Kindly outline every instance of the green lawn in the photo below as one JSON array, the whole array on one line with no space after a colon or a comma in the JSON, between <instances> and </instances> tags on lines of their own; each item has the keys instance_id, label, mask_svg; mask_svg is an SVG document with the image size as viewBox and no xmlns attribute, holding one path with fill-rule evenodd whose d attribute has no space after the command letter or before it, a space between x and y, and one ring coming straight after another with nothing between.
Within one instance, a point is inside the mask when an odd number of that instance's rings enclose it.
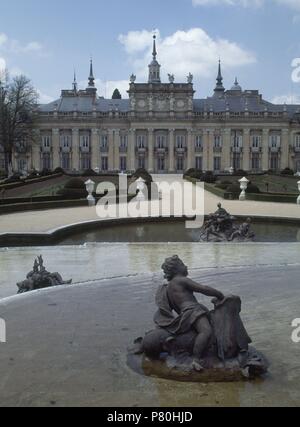
<instances>
[{"instance_id":1,"label":"green lawn","mask_svg":"<svg viewBox=\"0 0 300 427\"><path fill-rule=\"evenodd\" d=\"M56 196L59 190L63 189L65 185L72 177L67 176L63 176L58 180L56 179L55 183L52 183L51 180L39 183L32 186L31 190L29 185L28 188L24 187L20 191L22 197L47 197ZM112 176L104 177L99 176L95 177L90 177L96 184L96 188L99 183L104 182L110 182L114 184L118 189L118 184L119 180L118 176ZM85 183L89 178L87 177L78 177ZM131 181L129 180L128 186Z\"/></svg>"}]
</instances>

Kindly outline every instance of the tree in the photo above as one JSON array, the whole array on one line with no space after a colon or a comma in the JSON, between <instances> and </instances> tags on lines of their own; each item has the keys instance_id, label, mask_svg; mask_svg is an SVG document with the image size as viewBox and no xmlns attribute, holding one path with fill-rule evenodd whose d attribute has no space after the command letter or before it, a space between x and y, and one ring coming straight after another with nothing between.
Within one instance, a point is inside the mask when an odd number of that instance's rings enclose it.
<instances>
[{"instance_id":1,"label":"tree","mask_svg":"<svg viewBox=\"0 0 300 427\"><path fill-rule=\"evenodd\" d=\"M35 138L34 123L35 125L35 116L34 111L37 106L38 96L29 79L22 75L14 78L10 80L7 71L0 76L0 145L4 153L5 169L6 173L9 173L12 163L13 150L26 151L33 142Z\"/></svg>"},{"instance_id":2,"label":"tree","mask_svg":"<svg viewBox=\"0 0 300 427\"><path fill-rule=\"evenodd\" d=\"M112 99L122 99L122 96L119 90L117 89L116 88L112 96Z\"/></svg>"}]
</instances>

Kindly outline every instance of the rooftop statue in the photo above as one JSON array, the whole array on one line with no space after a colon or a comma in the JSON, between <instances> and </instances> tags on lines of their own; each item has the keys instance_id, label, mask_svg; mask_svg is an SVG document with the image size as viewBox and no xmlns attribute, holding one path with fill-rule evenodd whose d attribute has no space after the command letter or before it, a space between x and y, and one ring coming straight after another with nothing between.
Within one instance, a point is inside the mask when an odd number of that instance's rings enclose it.
<instances>
[{"instance_id":1,"label":"rooftop statue","mask_svg":"<svg viewBox=\"0 0 300 427\"><path fill-rule=\"evenodd\" d=\"M168 74L169 81L172 85L173 82L174 84L175 78L174 74Z\"/></svg>"},{"instance_id":2,"label":"rooftop statue","mask_svg":"<svg viewBox=\"0 0 300 427\"><path fill-rule=\"evenodd\" d=\"M136 75L132 74L130 77L130 83L135 83L136 79Z\"/></svg>"},{"instance_id":3,"label":"rooftop statue","mask_svg":"<svg viewBox=\"0 0 300 427\"><path fill-rule=\"evenodd\" d=\"M187 82L190 84L194 83L193 82L194 77L193 74L189 73L189 75L187 77Z\"/></svg>"},{"instance_id":4,"label":"rooftop statue","mask_svg":"<svg viewBox=\"0 0 300 427\"><path fill-rule=\"evenodd\" d=\"M130 366L140 366L145 374L176 380L195 381L238 381L244 378L251 379L266 373L268 369L268 364L263 355L259 354L254 348L248 348L251 342L240 316L241 310L241 300L238 296L226 295L215 289L195 282L188 277L188 268L177 255L165 260L162 267L167 282L159 287L156 296L156 303L158 310L154 317L156 329L146 334L144 338L136 339L134 348L130 350L129 359ZM198 302L195 294L200 294L213 298L214 309L210 311L206 306Z\"/></svg>"},{"instance_id":5,"label":"rooftop statue","mask_svg":"<svg viewBox=\"0 0 300 427\"><path fill-rule=\"evenodd\" d=\"M64 281L59 273L49 273L44 266L44 262L42 256L39 256L34 263L33 269L27 276L26 280L17 284L18 290L19 288L18 294L29 292L35 290L51 287L65 285L70 285L72 282L72 280Z\"/></svg>"},{"instance_id":6,"label":"rooftop statue","mask_svg":"<svg viewBox=\"0 0 300 427\"><path fill-rule=\"evenodd\" d=\"M210 214L204 224L201 230L200 240L208 242L229 242L238 241L243 242L252 241L255 239L255 235L251 228L251 218L247 218L245 222L239 226L235 225L236 219L235 217L231 215L223 208L221 202L218 205L218 210L214 214Z\"/></svg>"}]
</instances>

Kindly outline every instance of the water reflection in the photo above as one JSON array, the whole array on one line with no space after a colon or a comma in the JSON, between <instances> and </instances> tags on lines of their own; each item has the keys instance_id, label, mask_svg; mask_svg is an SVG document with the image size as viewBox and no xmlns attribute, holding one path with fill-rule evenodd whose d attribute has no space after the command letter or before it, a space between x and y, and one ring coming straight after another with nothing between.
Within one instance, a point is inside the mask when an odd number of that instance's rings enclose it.
<instances>
[{"instance_id":1,"label":"water reflection","mask_svg":"<svg viewBox=\"0 0 300 427\"><path fill-rule=\"evenodd\" d=\"M185 222L167 222L165 223L157 223L120 225L104 228L99 228L91 231L75 233L73 235L63 239L58 243L61 245L75 245L94 242L127 242L131 243L138 242L199 242L201 233L199 229L185 229ZM297 225L280 223L253 223L252 228L256 235L256 242L300 242L300 230Z\"/></svg>"}]
</instances>

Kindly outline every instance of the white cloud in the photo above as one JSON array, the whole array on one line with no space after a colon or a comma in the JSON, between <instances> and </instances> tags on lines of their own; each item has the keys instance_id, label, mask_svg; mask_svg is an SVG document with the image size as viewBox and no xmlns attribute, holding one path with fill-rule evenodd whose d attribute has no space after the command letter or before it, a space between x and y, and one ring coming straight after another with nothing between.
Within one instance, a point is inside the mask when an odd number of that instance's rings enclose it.
<instances>
[{"instance_id":1,"label":"white cloud","mask_svg":"<svg viewBox=\"0 0 300 427\"><path fill-rule=\"evenodd\" d=\"M162 38L158 30L157 32L158 58L162 66L162 75L165 80L167 73L174 73L177 81L180 80L185 81L189 71L197 77L204 78L211 77L212 73L216 72L218 58L221 57L224 68L231 68L251 64L256 62L255 54L243 48L236 43L222 38L215 39L210 36L201 28L193 28L187 31L178 31L169 36ZM134 72L140 80L144 81L147 77L147 68L151 59L152 45L152 38L153 32L144 30L142 31L132 31L125 35L120 35L119 39L128 54L128 60L131 65ZM135 41L138 47L134 49Z\"/></svg>"},{"instance_id":2,"label":"white cloud","mask_svg":"<svg viewBox=\"0 0 300 427\"><path fill-rule=\"evenodd\" d=\"M261 7L266 4L267 4L267 0L192 0L193 6L217 6L221 5L228 6L253 7ZM297 10L300 10L300 0L270 0L271 2Z\"/></svg>"},{"instance_id":3,"label":"white cloud","mask_svg":"<svg viewBox=\"0 0 300 427\"><path fill-rule=\"evenodd\" d=\"M40 42L36 41L31 41L25 44L24 44L19 41L14 39L10 39L6 34L2 33L0 33L0 49L5 52L8 53L21 54L38 53L38 54L43 56L47 55L47 52L46 52L44 47Z\"/></svg>"},{"instance_id":4,"label":"white cloud","mask_svg":"<svg viewBox=\"0 0 300 427\"><path fill-rule=\"evenodd\" d=\"M39 90L37 90L37 92L39 96L39 103L43 104L47 104L53 102L55 99L52 97L46 94Z\"/></svg>"},{"instance_id":5,"label":"white cloud","mask_svg":"<svg viewBox=\"0 0 300 427\"><path fill-rule=\"evenodd\" d=\"M8 39L6 35L7 34L1 33L0 34L0 46L4 45L6 43Z\"/></svg>"},{"instance_id":6,"label":"white cloud","mask_svg":"<svg viewBox=\"0 0 300 427\"><path fill-rule=\"evenodd\" d=\"M275 96L271 102L275 104L300 104L300 95L290 94L286 95Z\"/></svg>"},{"instance_id":7,"label":"white cloud","mask_svg":"<svg viewBox=\"0 0 300 427\"><path fill-rule=\"evenodd\" d=\"M0 72L6 69L6 62L4 58L0 57Z\"/></svg>"}]
</instances>

